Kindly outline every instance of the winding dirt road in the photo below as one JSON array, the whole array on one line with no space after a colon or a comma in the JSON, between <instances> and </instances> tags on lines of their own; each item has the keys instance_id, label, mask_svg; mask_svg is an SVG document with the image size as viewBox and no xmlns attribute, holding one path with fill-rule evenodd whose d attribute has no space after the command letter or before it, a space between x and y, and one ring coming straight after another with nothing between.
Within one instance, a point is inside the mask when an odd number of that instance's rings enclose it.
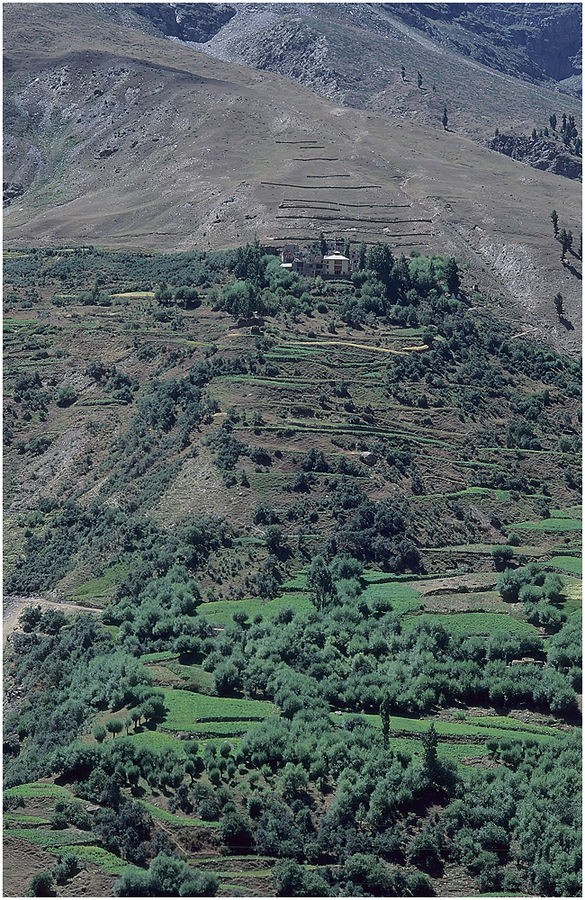
<instances>
[{"instance_id":1,"label":"winding dirt road","mask_svg":"<svg viewBox=\"0 0 585 900\"><path fill-rule=\"evenodd\" d=\"M11 596L4 599L2 628L3 634L3 646L9 637L17 629L19 616L25 607L39 605L44 609L51 608L60 610L65 614L73 612L96 614L101 613L102 609L78 605L64 601L49 600L40 596Z\"/></svg>"}]
</instances>

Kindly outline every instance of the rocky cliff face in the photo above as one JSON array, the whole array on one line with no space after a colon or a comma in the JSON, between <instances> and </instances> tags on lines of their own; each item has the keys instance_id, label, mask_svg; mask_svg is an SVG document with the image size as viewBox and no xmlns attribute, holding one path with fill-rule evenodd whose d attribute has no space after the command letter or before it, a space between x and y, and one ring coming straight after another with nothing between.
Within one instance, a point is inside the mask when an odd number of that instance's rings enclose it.
<instances>
[{"instance_id":1,"label":"rocky cliff face","mask_svg":"<svg viewBox=\"0 0 585 900\"><path fill-rule=\"evenodd\" d=\"M530 81L545 83L550 80L570 83L560 85L571 92L578 93L578 81L581 74L581 5L570 3L539 4L525 3L510 4L490 3L444 3L422 4L381 4L389 15L396 17L440 43L495 69Z\"/></svg>"},{"instance_id":2,"label":"rocky cliff face","mask_svg":"<svg viewBox=\"0 0 585 900\"><path fill-rule=\"evenodd\" d=\"M497 71L535 83L552 84L569 93L580 94L581 58L581 5L571 3L532 4L468 3L436 3L376 4L362 3L346 8L342 16L346 24L354 23L372 35L380 35L398 23L422 34L439 46ZM218 35L222 41L224 27L236 16L237 26L226 33L233 59L238 54L249 65L276 71L310 84L312 69L308 64L315 51L315 35L307 33L282 45L283 20L268 32L253 30L260 43L250 40L249 18L268 18L272 21L284 15L289 29L291 15L313 23L330 21L336 29L340 24L339 4L273 4L141 3L130 7L164 35L186 41L206 44ZM316 48L321 58L315 74L317 91L325 84L327 93L331 91L331 78L323 73L325 52L322 42ZM358 79L362 75L366 58L358 56L349 60ZM239 29L243 43L239 47Z\"/></svg>"},{"instance_id":3,"label":"rocky cliff face","mask_svg":"<svg viewBox=\"0 0 585 900\"><path fill-rule=\"evenodd\" d=\"M573 179L581 178L582 164L580 159L568 153L556 142L540 138L522 137L498 134L488 144L490 149L495 150L517 160L525 163L535 168Z\"/></svg>"},{"instance_id":4,"label":"rocky cliff face","mask_svg":"<svg viewBox=\"0 0 585 900\"><path fill-rule=\"evenodd\" d=\"M236 13L236 9L228 4L210 4L206 3L188 4L173 3L167 4L153 3L133 4L132 9L147 20L161 32L170 37L174 37L187 42L204 43L210 40Z\"/></svg>"}]
</instances>

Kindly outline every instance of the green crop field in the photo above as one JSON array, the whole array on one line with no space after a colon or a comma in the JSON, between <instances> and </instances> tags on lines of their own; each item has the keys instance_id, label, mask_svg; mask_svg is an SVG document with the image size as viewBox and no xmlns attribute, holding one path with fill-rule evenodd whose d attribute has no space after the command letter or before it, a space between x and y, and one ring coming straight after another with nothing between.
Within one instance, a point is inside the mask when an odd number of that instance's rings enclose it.
<instances>
[{"instance_id":1,"label":"green crop field","mask_svg":"<svg viewBox=\"0 0 585 900\"><path fill-rule=\"evenodd\" d=\"M204 730L207 723L217 726L218 722L260 721L276 712L273 704L263 701L210 696L177 689L162 689L165 703L169 710L164 721L164 728L173 731L195 731Z\"/></svg>"},{"instance_id":2,"label":"green crop field","mask_svg":"<svg viewBox=\"0 0 585 900\"><path fill-rule=\"evenodd\" d=\"M522 723L517 722L518 728L510 727L502 727L501 723L487 724L492 722L492 717L484 717L485 724L480 724L481 719L477 717L459 722L411 718L390 715L390 733L410 732L421 735L427 732L433 723L441 743L441 739L468 737L478 738L482 741L489 738L510 739L521 739L525 737L531 737L539 741L548 741L559 736L559 731L554 729L532 728L522 729ZM362 714L363 718L370 724L381 729L381 720L379 716L370 714ZM507 717L499 717L507 721Z\"/></svg>"},{"instance_id":3,"label":"green crop field","mask_svg":"<svg viewBox=\"0 0 585 900\"><path fill-rule=\"evenodd\" d=\"M214 624L227 625L232 619L233 614L237 612L244 612L250 620L255 616L259 614L266 618L273 616L285 607L290 607L296 612L303 612L315 608L305 593L289 592L270 600L262 600L258 598L251 598L246 600L218 601L206 602L199 607L199 612L207 618ZM285 587L290 587L289 583Z\"/></svg>"},{"instance_id":4,"label":"green crop field","mask_svg":"<svg viewBox=\"0 0 585 900\"><path fill-rule=\"evenodd\" d=\"M529 623L515 619L505 613L493 613L469 612L467 613L439 614L424 613L417 616L408 616L403 621L403 628L407 633L413 628L420 624L425 623L436 625L441 625L454 634L467 634L488 635L495 631L503 630L513 634L537 635L537 629Z\"/></svg>"},{"instance_id":5,"label":"green crop field","mask_svg":"<svg viewBox=\"0 0 585 900\"><path fill-rule=\"evenodd\" d=\"M420 593L413 588L408 584L396 582L380 582L378 583L370 583L361 594L360 598L371 604L375 608L380 601L387 601L391 603L392 610L401 614L415 610L422 607Z\"/></svg>"},{"instance_id":6,"label":"green crop field","mask_svg":"<svg viewBox=\"0 0 585 900\"><path fill-rule=\"evenodd\" d=\"M22 813L5 813L3 817L4 823L14 826L22 825L27 826L46 825L50 824L50 820L45 817L24 814Z\"/></svg>"},{"instance_id":7,"label":"green crop field","mask_svg":"<svg viewBox=\"0 0 585 900\"><path fill-rule=\"evenodd\" d=\"M67 789L57 784L40 782L28 783L8 788L4 792L4 796L8 798L13 797L20 797L24 799L43 798L71 798L71 792Z\"/></svg>"},{"instance_id":8,"label":"green crop field","mask_svg":"<svg viewBox=\"0 0 585 900\"><path fill-rule=\"evenodd\" d=\"M205 827L218 828L217 823L183 816L174 814L162 809L154 804L143 800L139 800L140 805L144 807L154 818L164 822L182 827Z\"/></svg>"},{"instance_id":9,"label":"green crop field","mask_svg":"<svg viewBox=\"0 0 585 900\"><path fill-rule=\"evenodd\" d=\"M87 845L71 844L69 845L63 845L58 848L47 847L48 851L57 855L72 854L81 860L93 863L97 865L105 871L114 875L118 875L125 871L128 867L128 863L118 857L114 854L102 847L89 844Z\"/></svg>"},{"instance_id":10,"label":"green crop field","mask_svg":"<svg viewBox=\"0 0 585 900\"><path fill-rule=\"evenodd\" d=\"M547 564L568 572L578 575L582 575L582 558L577 557L558 555L549 559Z\"/></svg>"},{"instance_id":11,"label":"green crop field","mask_svg":"<svg viewBox=\"0 0 585 900\"><path fill-rule=\"evenodd\" d=\"M521 522L506 526L506 530L529 530L549 532L556 532L575 531L583 529L581 519L573 518L567 516L562 518L549 518L536 522Z\"/></svg>"},{"instance_id":12,"label":"green crop field","mask_svg":"<svg viewBox=\"0 0 585 900\"><path fill-rule=\"evenodd\" d=\"M80 831L76 829L66 829L62 831L47 830L40 828L6 828L4 831L5 836L23 838L43 848L60 847L74 845L90 844L95 842L95 836L91 833Z\"/></svg>"},{"instance_id":13,"label":"green crop field","mask_svg":"<svg viewBox=\"0 0 585 900\"><path fill-rule=\"evenodd\" d=\"M138 747L143 747L150 750L157 751L164 750L170 748L177 752L183 758L185 754L182 741L167 732L156 730L143 730L145 731L130 732L126 739Z\"/></svg>"}]
</instances>

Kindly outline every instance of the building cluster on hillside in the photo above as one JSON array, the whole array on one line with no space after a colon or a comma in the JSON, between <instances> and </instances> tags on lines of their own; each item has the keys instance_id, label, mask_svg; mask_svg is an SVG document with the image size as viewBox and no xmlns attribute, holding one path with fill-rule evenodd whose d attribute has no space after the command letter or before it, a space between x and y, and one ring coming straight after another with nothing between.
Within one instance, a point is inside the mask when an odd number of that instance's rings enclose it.
<instances>
[{"instance_id":1,"label":"building cluster on hillside","mask_svg":"<svg viewBox=\"0 0 585 900\"><path fill-rule=\"evenodd\" d=\"M281 266L307 277L314 277L318 275L325 277L346 276L350 274L355 267L358 251L352 254L346 247L343 241L335 241L331 250L329 248L325 254L319 246L306 248L301 248L296 245L286 245L281 250ZM349 256L344 253L349 252Z\"/></svg>"}]
</instances>

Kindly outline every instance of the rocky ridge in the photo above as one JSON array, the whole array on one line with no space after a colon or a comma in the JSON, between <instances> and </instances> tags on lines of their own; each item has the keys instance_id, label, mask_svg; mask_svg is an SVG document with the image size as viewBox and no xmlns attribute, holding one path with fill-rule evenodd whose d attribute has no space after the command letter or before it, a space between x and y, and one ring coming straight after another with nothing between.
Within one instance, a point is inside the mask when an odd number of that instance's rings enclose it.
<instances>
[{"instance_id":1,"label":"rocky ridge","mask_svg":"<svg viewBox=\"0 0 585 900\"><path fill-rule=\"evenodd\" d=\"M572 179L580 179L582 171L581 160L565 151L559 143L543 138L522 137L508 134L497 134L488 144L489 148L535 168Z\"/></svg>"}]
</instances>

